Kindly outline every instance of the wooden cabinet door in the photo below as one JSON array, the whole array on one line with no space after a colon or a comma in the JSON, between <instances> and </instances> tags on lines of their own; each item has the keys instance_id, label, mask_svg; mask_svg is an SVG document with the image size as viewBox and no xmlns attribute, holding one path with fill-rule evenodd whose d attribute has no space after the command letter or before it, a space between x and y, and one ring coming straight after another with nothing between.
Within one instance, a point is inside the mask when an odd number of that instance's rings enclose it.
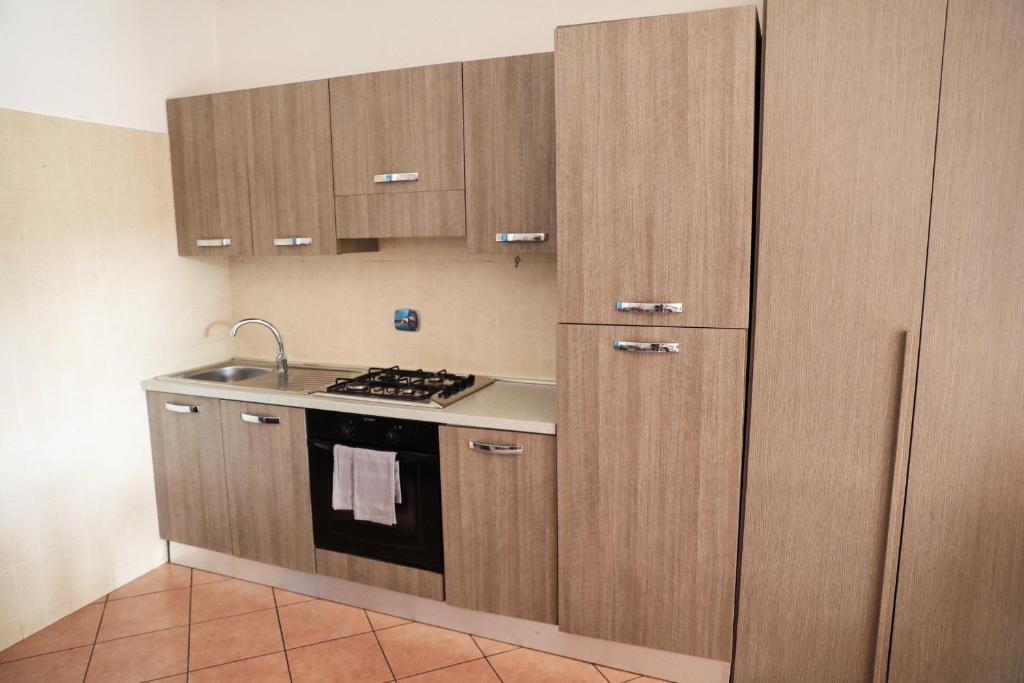
<instances>
[{"instance_id":1,"label":"wooden cabinet door","mask_svg":"<svg viewBox=\"0 0 1024 683\"><path fill-rule=\"evenodd\" d=\"M748 324L754 147L757 20L754 6L561 27L555 33L556 128L557 132L558 272L561 322L746 328ZM617 309L617 303L682 303L681 313L633 312Z\"/></svg>"},{"instance_id":2,"label":"wooden cabinet door","mask_svg":"<svg viewBox=\"0 0 1024 683\"><path fill-rule=\"evenodd\" d=\"M550 52L467 62L463 64L465 123L466 223L467 246L471 252L514 253L555 252L555 134L554 111L554 55ZM544 241L508 241L540 234Z\"/></svg>"},{"instance_id":3,"label":"wooden cabinet door","mask_svg":"<svg viewBox=\"0 0 1024 683\"><path fill-rule=\"evenodd\" d=\"M746 350L746 331L624 326L562 325L558 337L558 440L559 627L564 631L713 659L726 665L731 660L739 506ZM616 342L677 344L677 353L615 349Z\"/></svg>"},{"instance_id":4,"label":"wooden cabinet door","mask_svg":"<svg viewBox=\"0 0 1024 683\"><path fill-rule=\"evenodd\" d=\"M221 409L229 497L235 555L274 565L310 572L314 572L314 554L307 447L304 409L222 400Z\"/></svg>"},{"instance_id":5,"label":"wooden cabinet door","mask_svg":"<svg viewBox=\"0 0 1024 683\"><path fill-rule=\"evenodd\" d=\"M1024 151L1024 5L1017 0L951 0L948 5L920 364L889 677L893 683L1016 682L1024 678L1024 340Z\"/></svg>"},{"instance_id":6,"label":"wooden cabinet door","mask_svg":"<svg viewBox=\"0 0 1024 683\"><path fill-rule=\"evenodd\" d=\"M179 255L185 256L208 255L252 255L247 157L246 149L249 123L249 96L247 91L225 93L167 100L167 113Z\"/></svg>"},{"instance_id":7,"label":"wooden cabinet door","mask_svg":"<svg viewBox=\"0 0 1024 683\"><path fill-rule=\"evenodd\" d=\"M168 540L225 553L233 552L229 517L219 403L216 399L148 392L147 399L160 536Z\"/></svg>"},{"instance_id":8,"label":"wooden cabinet door","mask_svg":"<svg viewBox=\"0 0 1024 683\"><path fill-rule=\"evenodd\" d=\"M250 173L254 254L259 255L286 254L336 254L337 250L332 183L330 111L327 80L319 80L251 90Z\"/></svg>"},{"instance_id":9,"label":"wooden cabinet door","mask_svg":"<svg viewBox=\"0 0 1024 683\"><path fill-rule=\"evenodd\" d=\"M446 601L459 607L550 623L557 623L556 459L554 436L445 426L440 429Z\"/></svg>"},{"instance_id":10,"label":"wooden cabinet door","mask_svg":"<svg viewBox=\"0 0 1024 683\"><path fill-rule=\"evenodd\" d=\"M739 598L735 674L736 683L787 683L791 681L872 681L877 658L887 656L877 645L879 628L890 622L891 611L880 619L880 606L894 579L888 546L890 510L901 506L902 476L897 464L905 458L916 366L916 336L920 327L944 24L944 4L921 0L867 3L838 0L790 0L771 4L765 60L755 321L752 352L742 567Z\"/></svg>"}]
</instances>

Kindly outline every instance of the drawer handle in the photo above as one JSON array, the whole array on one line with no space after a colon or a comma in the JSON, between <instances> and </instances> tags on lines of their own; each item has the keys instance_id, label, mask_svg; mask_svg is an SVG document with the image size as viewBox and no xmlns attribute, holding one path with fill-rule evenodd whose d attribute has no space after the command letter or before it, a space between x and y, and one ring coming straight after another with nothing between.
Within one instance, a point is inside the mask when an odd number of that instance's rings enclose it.
<instances>
[{"instance_id":1,"label":"drawer handle","mask_svg":"<svg viewBox=\"0 0 1024 683\"><path fill-rule=\"evenodd\" d=\"M616 303L616 310L623 312L640 312L663 313L683 313L683 303L644 303L624 302L620 301Z\"/></svg>"},{"instance_id":2,"label":"drawer handle","mask_svg":"<svg viewBox=\"0 0 1024 683\"><path fill-rule=\"evenodd\" d=\"M284 238L277 238L273 239L273 245L282 247L293 246L303 246L312 245L313 241L313 237L288 237Z\"/></svg>"},{"instance_id":3,"label":"drawer handle","mask_svg":"<svg viewBox=\"0 0 1024 683\"><path fill-rule=\"evenodd\" d=\"M418 181L419 177L419 172L399 172L397 173L392 173L373 175L373 183L384 183L405 182Z\"/></svg>"},{"instance_id":4,"label":"drawer handle","mask_svg":"<svg viewBox=\"0 0 1024 683\"><path fill-rule=\"evenodd\" d=\"M518 445L497 445L480 442L473 440L469 440L468 444L470 449L495 454L517 455L523 453L523 447Z\"/></svg>"},{"instance_id":5,"label":"drawer handle","mask_svg":"<svg viewBox=\"0 0 1024 683\"><path fill-rule=\"evenodd\" d=\"M613 348L617 350L639 352L674 353L679 353L679 344L675 342L633 342L618 340L613 340Z\"/></svg>"},{"instance_id":6,"label":"drawer handle","mask_svg":"<svg viewBox=\"0 0 1024 683\"><path fill-rule=\"evenodd\" d=\"M215 238L213 239L196 239L196 247L226 247L231 246L231 238Z\"/></svg>"},{"instance_id":7,"label":"drawer handle","mask_svg":"<svg viewBox=\"0 0 1024 683\"><path fill-rule=\"evenodd\" d=\"M199 406L195 405L181 404L165 402L164 406L166 410L176 413L199 413Z\"/></svg>"},{"instance_id":8,"label":"drawer handle","mask_svg":"<svg viewBox=\"0 0 1024 683\"><path fill-rule=\"evenodd\" d=\"M495 242L543 242L547 240L547 233L539 232L534 233L496 233Z\"/></svg>"},{"instance_id":9,"label":"drawer handle","mask_svg":"<svg viewBox=\"0 0 1024 683\"><path fill-rule=\"evenodd\" d=\"M245 413L244 412L240 414L241 416L241 420L248 423L257 424L280 424L280 417L272 416L261 416Z\"/></svg>"}]
</instances>

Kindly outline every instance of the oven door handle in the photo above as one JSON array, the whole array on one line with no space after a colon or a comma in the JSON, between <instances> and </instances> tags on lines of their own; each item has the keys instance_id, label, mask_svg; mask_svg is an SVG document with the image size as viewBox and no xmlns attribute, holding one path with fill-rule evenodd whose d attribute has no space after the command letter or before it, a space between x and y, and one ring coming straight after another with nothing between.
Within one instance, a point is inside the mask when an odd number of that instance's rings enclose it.
<instances>
[{"instance_id":1,"label":"oven door handle","mask_svg":"<svg viewBox=\"0 0 1024 683\"><path fill-rule=\"evenodd\" d=\"M436 454L422 453L401 450L403 451L396 451L396 460L400 463L434 460L436 461L440 456ZM345 444L341 442L328 441L315 439L309 439L309 444L316 449L332 454L334 445L338 444L343 445L349 445L355 448L361 448L361 446L354 446L350 444ZM369 450L384 450L382 449L366 449Z\"/></svg>"}]
</instances>

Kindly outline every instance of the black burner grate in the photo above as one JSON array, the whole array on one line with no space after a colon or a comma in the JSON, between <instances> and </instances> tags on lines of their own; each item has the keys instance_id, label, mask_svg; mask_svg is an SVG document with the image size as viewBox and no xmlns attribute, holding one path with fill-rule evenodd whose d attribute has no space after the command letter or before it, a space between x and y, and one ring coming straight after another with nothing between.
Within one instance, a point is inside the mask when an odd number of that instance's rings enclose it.
<instances>
[{"instance_id":1,"label":"black burner grate","mask_svg":"<svg viewBox=\"0 0 1024 683\"><path fill-rule=\"evenodd\" d=\"M368 372L355 378L338 378L337 382L326 389L328 393L419 402L428 402L432 397L447 398L474 385L476 379L474 375L458 375L442 370L436 372L420 370L405 370L396 365L388 368L370 368Z\"/></svg>"}]
</instances>

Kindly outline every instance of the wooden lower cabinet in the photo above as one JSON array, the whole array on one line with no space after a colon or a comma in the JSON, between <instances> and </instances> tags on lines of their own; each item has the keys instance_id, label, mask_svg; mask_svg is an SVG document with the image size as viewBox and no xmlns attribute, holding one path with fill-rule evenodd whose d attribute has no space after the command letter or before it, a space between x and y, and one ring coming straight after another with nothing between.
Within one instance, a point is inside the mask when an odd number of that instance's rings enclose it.
<instances>
[{"instance_id":1,"label":"wooden lower cabinet","mask_svg":"<svg viewBox=\"0 0 1024 683\"><path fill-rule=\"evenodd\" d=\"M215 399L149 392L147 396L159 529L161 538L224 553L233 552L229 518L219 400Z\"/></svg>"},{"instance_id":2,"label":"wooden lower cabinet","mask_svg":"<svg viewBox=\"0 0 1024 683\"><path fill-rule=\"evenodd\" d=\"M440 431L446 602L460 607L550 623L557 623L557 545L555 436L443 426Z\"/></svg>"},{"instance_id":3,"label":"wooden lower cabinet","mask_svg":"<svg viewBox=\"0 0 1024 683\"><path fill-rule=\"evenodd\" d=\"M564 631L727 662L731 659L737 551L747 332L739 330L561 324L558 335L558 516L559 628ZM678 344L676 353L615 349L616 342Z\"/></svg>"},{"instance_id":4,"label":"wooden lower cabinet","mask_svg":"<svg viewBox=\"0 0 1024 683\"><path fill-rule=\"evenodd\" d=\"M305 410L271 405L221 401L221 415L234 555L252 560L312 573L315 569L305 419Z\"/></svg>"}]
</instances>

